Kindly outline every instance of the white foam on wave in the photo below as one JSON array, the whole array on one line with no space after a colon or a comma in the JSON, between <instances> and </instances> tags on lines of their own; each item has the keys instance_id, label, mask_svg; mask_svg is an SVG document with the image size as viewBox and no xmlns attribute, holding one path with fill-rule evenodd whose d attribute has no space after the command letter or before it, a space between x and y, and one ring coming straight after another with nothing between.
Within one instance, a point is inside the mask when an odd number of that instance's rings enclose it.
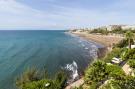
<instances>
[{"instance_id":1,"label":"white foam on wave","mask_svg":"<svg viewBox=\"0 0 135 89\"><path fill-rule=\"evenodd\" d=\"M98 57L98 53L97 55L98 50L97 46L93 45L91 45L91 48L93 48L89 51L91 56L94 58L92 59L97 59Z\"/></svg>"},{"instance_id":2,"label":"white foam on wave","mask_svg":"<svg viewBox=\"0 0 135 89\"><path fill-rule=\"evenodd\" d=\"M82 47L85 47L84 43L83 45L82 43Z\"/></svg>"},{"instance_id":3,"label":"white foam on wave","mask_svg":"<svg viewBox=\"0 0 135 89\"><path fill-rule=\"evenodd\" d=\"M89 42L81 39L80 41L81 43L81 45L85 50L88 51L89 53L88 55L94 59L97 59L98 58L98 54L97 53L98 52L98 47L93 43L92 42ZM82 41L82 42L81 41Z\"/></svg>"},{"instance_id":4,"label":"white foam on wave","mask_svg":"<svg viewBox=\"0 0 135 89\"><path fill-rule=\"evenodd\" d=\"M78 67L76 62L74 60L72 64L66 64L65 70L66 68L67 70L72 72L72 79L74 80L79 76L78 71Z\"/></svg>"},{"instance_id":5,"label":"white foam on wave","mask_svg":"<svg viewBox=\"0 0 135 89\"><path fill-rule=\"evenodd\" d=\"M85 47L86 50L90 48Z\"/></svg>"}]
</instances>

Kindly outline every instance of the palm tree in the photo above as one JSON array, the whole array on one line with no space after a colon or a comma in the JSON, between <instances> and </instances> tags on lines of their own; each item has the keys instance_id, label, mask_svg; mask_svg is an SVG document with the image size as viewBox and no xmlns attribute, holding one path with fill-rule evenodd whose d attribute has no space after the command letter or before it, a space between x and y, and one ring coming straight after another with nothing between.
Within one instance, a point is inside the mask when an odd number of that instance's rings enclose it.
<instances>
[{"instance_id":1,"label":"palm tree","mask_svg":"<svg viewBox=\"0 0 135 89\"><path fill-rule=\"evenodd\" d=\"M134 39L134 35L131 31L127 31L125 35L125 36L128 41L129 49L131 49L131 40Z\"/></svg>"}]
</instances>

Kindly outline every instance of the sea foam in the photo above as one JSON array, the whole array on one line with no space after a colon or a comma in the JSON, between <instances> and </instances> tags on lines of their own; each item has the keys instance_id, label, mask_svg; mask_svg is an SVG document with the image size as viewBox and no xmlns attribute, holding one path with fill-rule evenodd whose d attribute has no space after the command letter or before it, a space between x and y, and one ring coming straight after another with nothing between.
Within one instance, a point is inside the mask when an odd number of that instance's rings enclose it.
<instances>
[{"instance_id":1,"label":"sea foam","mask_svg":"<svg viewBox=\"0 0 135 89\"><path fill-rule=\"evenodd\" d=\"M74 60L73 63L69 64L66 64L66 66L64 68L67 70L72 72L72 79L74 80L79 76L78 71L78 67L76 62Z\"/></svg>"}]
</instances>

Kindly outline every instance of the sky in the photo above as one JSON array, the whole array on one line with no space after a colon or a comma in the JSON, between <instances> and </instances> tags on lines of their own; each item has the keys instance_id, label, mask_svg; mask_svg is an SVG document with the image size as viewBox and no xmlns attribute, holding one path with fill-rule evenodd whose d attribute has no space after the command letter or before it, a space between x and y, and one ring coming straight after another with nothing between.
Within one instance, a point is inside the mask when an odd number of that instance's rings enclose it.
<instances>
[{"instance_id":1,"label":"sky","mask_svg":"<svg viewBox=\"0 0 135 89\"><path fill-rule=\"evenodd\" d=\"M0 30L4 30L8 29L9 30L18 30L23 29L21 30L29 29L27 30L34 29L38 30L43 29L48 30L52 30L59 29L57 30L63 29L63 30L71 28L79 28L92 27L108 25L119 24L124 24L131 25L135 24L135 0L0 0Z\"/></svg>"}]
</instances>

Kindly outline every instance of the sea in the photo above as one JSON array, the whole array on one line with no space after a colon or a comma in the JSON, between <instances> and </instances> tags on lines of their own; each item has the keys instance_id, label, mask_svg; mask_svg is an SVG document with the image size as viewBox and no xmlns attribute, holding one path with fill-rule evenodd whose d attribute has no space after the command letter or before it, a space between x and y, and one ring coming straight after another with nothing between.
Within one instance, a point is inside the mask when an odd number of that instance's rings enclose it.
<instances>
[{"instance_id":1,"label":"sea","mask_svg":"<svg viewBox=\"0 0 135 89\"><path fill-rule=\"evenodd\" d=\"M73 81L79 77L84 70L88 65L90 63L99 56L97 54L99 48L101 48L104 46L97 43L90 41L88 41L75 35L71 34L64 30L1 30L0 33L0 89L15 89L15 82L16 78L20 76L25 70L29 68L33 68L33 67L41 70L45 67L48 71L50 75L50 76L54 76L55 73L60 70L65 70L70 73L70 79Z\"/></svg>"}]
</instances>

